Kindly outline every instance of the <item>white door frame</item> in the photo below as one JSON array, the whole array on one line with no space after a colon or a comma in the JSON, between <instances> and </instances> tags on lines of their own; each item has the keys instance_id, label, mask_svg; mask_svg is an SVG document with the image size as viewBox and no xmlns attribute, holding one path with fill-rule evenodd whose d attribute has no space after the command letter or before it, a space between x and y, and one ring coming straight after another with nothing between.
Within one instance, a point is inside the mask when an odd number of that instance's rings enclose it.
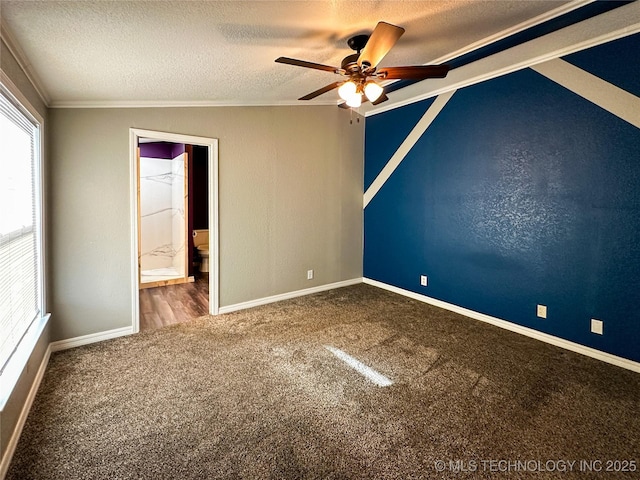
<instances>
[{"instance_id":1,"label":"white door frame","mask_svg":"<svg viewBox=\"0 0 640 480\"><path fill-rule=\"evenodd\" d=\"M130 129L130 182L131 242L132 327L134 333L138 333L140 328L139 288L138 239L140 234L138 222L138 206L137 195L138 182L137 178L139 166L137 152L139 138L151 138L167 142L206 146L208 150L208 171L209 223L209 248L210 254L209 277L209 314L217 316L219 308L219 191L218 168L218 139L131 128Z\"/></svg>"}]
</instances>

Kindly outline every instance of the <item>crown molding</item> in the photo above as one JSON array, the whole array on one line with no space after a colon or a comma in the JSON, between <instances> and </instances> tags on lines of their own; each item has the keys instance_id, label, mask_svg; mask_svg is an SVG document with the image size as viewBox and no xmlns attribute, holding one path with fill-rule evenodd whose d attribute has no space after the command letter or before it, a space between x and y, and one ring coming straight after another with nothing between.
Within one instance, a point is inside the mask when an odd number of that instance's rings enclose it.
<instances>
[{"instance_id":1,"label":"crown molding","mask_svg":"<svg viewBox=\"0 0 640 480\"><path fill-rule=\"evenodd\" d=\"M450 91L466 87L547 61L567 55L640 32L640 3L629 4L510 48L485 58L450 71L449 75L443 79L430 79L426 82L420 82L388 94L390 99L381 106L374 107L368 104L361 108L361 113L367 117L405 106ZM456 57L445 59L437 59L434 63L438 62L443 63Z\"/></svg>"},{"instance_id":2,"label":"crown molding","mask_svg":"<svg viewBox=\"0 0 640 480\"><path fill-rule=\"evenodd\" d=\"M283 101L275 101L271 102L261 101L250 102L234 101L221 102L211 101L159 101L152 100L148 101L54 101L48 107L61 109L68 108L182 108L205 107L263 107L286 106L337 106L339 102L337 100L329 101L319 101L300 103L302 102L289 100Z\"/></svg>"},{"instance_id":3,"label":"crown molding","mask_svg":"<svg viewBox=\"0 0 640 480\"><path fill-rule=\"evenodd\" d=\"M480 40L444 56L435 59L427 64L438 64L445 63L455 58L457 58L494 43L502 40L523 31L554 19L572 11L594 2L596 0L574 0L566 4L514 26Z\"/></svg>"},{"instance_id":4,"label":"crown molding","mask_svg":"<svg viewBox=\"0 0 640 480\"><path fill-rule=\"evenodd\" d=\"M26 55L13 35L3 19L0 19L0 38L5 44L8 49L11 53L40 98L48 108L50 105L50 98L37 74L33 69Z\"/></svg>"},{"instance_id":5,"label":"crown molding","mask_svg":"<svg viewBox=\"0 0 640 480\"><path fill-rule=\"evenodd\" d=\"M500 41L518 33L546 22L596 1L597 0L574 0L566 4L525 21L465 46L455 51L428 61L423 65L439 65L463 56L479 49ZM393 84L401 80L393 80L381 83L385 86ZM377 109L371 109L377 111Z\"/></svg>"},{"instance_id":6,"label":"crown molding","mask_svg":"<svg viewBox=\"0 0 640 480\"><path fill-rule=\"evenodd\" d=\"M270 102L266 101L247 102L239 101L216 102L212 101L134 101L53 101L49 106L53 108L147 108L188 107L240 107L263 106L287 106L318 105L329 106L339 104L343 101L336 101L319 100L303 104L296 100L287 100ZM596 0L574 0L557 8L473 43L446 56L435 59L427 64L439 64L468 53L482 47L503 39L534 26L545 22L574 10L595 1ZM382 85L387 85L395 82L386 82Z\"/></svg>"},{"instance_id":7,"label":"crown molding","mask_svg":"<svg viewBox=\"0 0 640 480\"><path fill-rule=\"evenodd\" d=\"M499 66L493 57L504 58L503 53L518 49L521 45L512 48L452 71L446 79L433 79L406 87L390 94L390 101L380 106L365 105L357 112L365 116L373 115L432 97L450 90L461 88L551 59L627 35L634 32L627 31L617 36L602 36L591 41L587 40L578 48L573 49L567 48L558 49L547 55L514 63L511 67ZM3 19L0 23L1 29L1 37L45 105L50 108L143 108L242 107L289 106L326 106L339 105L339 101L324 101L302 102L289 100L279 101L162 101L154 100L108 101L52 101L46 91L28 59ZM573 0L566 4L514 26L475 42L447 55L432 60L427 64L441 64L474 51L535 26L539 25L594 2L596 0ZM533 44L545 38L602 17L610 18L611 14L621 10L626 11L635 4L630 4L530 41L522 45ZM477 68L467 68L480 63L485 66L483 75L469 76ZM459 79L459 72L465 71L464 79ZM389 85L395 82L388 82L384 85ZM430 90L425 90L426 85Z\"/></svg>"}]
</instances>

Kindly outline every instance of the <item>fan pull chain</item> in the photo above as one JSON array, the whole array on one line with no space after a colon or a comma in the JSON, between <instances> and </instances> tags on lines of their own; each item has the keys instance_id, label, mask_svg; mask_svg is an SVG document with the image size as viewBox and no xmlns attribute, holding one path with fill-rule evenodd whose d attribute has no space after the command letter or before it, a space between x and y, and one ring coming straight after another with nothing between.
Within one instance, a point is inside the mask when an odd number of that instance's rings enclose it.
<instances>
[{"instance_id":1,"label":"fan pull chain","mask_svg":"<svg viewBox=\"0 0 640 480\"><path fill-rule=\"evenodd\" d=\"M350 108L350 124L353 124L353 108ZM359 116L356 116L356 122L359 123Z\"/></svg>"}]
</instances>

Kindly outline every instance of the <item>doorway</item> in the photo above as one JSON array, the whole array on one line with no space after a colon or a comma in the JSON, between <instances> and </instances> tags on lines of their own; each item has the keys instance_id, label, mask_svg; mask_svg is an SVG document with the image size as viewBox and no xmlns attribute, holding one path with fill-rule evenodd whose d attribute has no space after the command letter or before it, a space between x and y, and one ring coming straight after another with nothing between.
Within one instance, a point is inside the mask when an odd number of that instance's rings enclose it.
<instances>
[{"instance_id":1,"label":"doorway","mask_svg":"<svg viewBox=\"0 0 640 480\"><path fill-rule=\"evenodd\" d=\"M138 143L139 176L138 180L139 240L138 262L140 275L138 288L145 289L196 281L190 267L192 262L189 233L194 204L189 200L192 196L192 169L189 164L193 162L190 145L160 141L154 138L140 137Z\"/></svg>"},{"instance_id":2,"label":"doorway","mask_svg":"<svg viewBox=\"0 0 640 480\"><path fill-rule=\"evenodd\" d=\"M219 242L218 219L218 143L216 139L131 128L130 132L131 206L132 240L131 246L132 260L132 324L134 333L140 331L141 300L147 302L152 291L177 299L173 304L184 305L180 298L208 296L208 314L217 315L219 306ZM189 165L193 168L194 155L204 159L205 167L197 167L205 173L207 180L204 195L201 182L200 192L194 195L192 186L188 184ZM205 220L200 210L197 221L200 227L207 223L208 229L194 229L193 212L198 211L194 202L203 202L203 195L208 206ZM197 295L186 284L195 281L200 283ZM197 249L202 255L197 254L192 236L200 233L200 238ZM199 274L193 267L193 258L200 262L200 268L205 273ZM146 204L139 199L147 187ZM205 231L208 242L201 242ZM150 288L145 297L141 294L146 288ZM206 268L201 264L206 256ZM171 316L172 312L167 310L164 315Z\"/></svg>"}]
</instances>

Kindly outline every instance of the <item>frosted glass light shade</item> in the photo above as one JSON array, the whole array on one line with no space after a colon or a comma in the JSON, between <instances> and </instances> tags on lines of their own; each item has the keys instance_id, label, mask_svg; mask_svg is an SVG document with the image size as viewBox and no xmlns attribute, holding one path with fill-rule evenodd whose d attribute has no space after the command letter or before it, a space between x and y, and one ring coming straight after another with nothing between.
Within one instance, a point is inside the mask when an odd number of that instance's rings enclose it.
<instances>
[{"instance_id":1,"label":"frosted glass light shade","mask_svg":"<svg viewBox=\"0 0 640 480\"><path fill-rule=\"evenodd\" d=\"M360 93L355 93L349 97L346 101L346 103L349 107L356 108L361 107L362 97Z\"/></svg>"},{"instance_id":2,"label":"frosted glass light shade","mask_svg":"<svg viewBox=\"0 0 640 480\"><path fill-rule=\"evenodd\" d=\"M339 87L338 92L339 95L343 100L348 101L350 97L356 94L357 87L355 83L351 81L346 81L343 85Z\"/></svg>"},{"instance_id":3,"label":"frosted glass light shade","mask_svg":"<svg viewBox=\"0 0 640 480\"><path fill-rule=\"evenodd\" d=\"M364 88L364 92L369 101L374 102L380 97L383 92L383 88L375 82L368 82Z\"/></svg>"}]
</instances>

